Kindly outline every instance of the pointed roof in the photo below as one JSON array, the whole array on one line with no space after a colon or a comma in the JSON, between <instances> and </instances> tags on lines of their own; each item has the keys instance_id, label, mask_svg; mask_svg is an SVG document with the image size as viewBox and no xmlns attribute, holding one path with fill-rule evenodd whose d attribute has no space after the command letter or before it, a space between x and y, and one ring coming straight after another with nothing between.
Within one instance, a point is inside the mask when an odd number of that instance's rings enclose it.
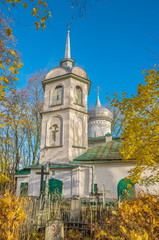
<instances>
[{"instance_id":1,"label":"pointed roof","mask_svg":"<svg viewBox=\"0 0 159 240\"><path fill-rule=\"evenodd\" d=\"M98 107L102 107L101 106L99 95L99 92L97 96L96 105L94 106Z\"/></svg>"},{"instance_id":2,"label":"pointed roof","mask_svg":"<svg viewBox=\"0 0 159 240\"><path fill-rule=\"evenodd\" d=\"M64 58L66 59L70 58L71 60L71 54L70 41L70 30L68 30L67 33L66 44L65 49L65 53Z\"/></svg>"},{"instance_id":3,"label":"pointed roof","mask_svg":"<svg viewBox=\"0 0 159 240\"><path fill-rule=\"evenodd\" d=\"M65 50L64 59L60 61L60 65L64 67L72 68L74 65L75 61L72 59L71 58L71 53L70 38L70 30L67 30L67 34L66 41Z\"/></svg>"},{"instance_id":4,"label":"pointed roof","mask_svg":"<svg viewBox=\"0 0 159 240\"><path fill-rule=\"evenodd\" d=\"M99 87L98 85L98 87L95 91L97 91L97 98L95 107L101 107L101 105L99 95L99 91L103 89L100 89Z\"/></svg>"}]
</instances>

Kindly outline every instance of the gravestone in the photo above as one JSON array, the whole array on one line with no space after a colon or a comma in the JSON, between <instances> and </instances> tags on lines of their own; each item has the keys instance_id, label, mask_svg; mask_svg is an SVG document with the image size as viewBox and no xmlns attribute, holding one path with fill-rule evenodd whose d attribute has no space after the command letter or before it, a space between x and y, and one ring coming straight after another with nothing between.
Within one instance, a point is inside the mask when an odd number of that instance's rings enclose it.
<instances>
[{"instance_id":1,"label":"gravestone","mask_svg":"<svg viewBox=\"0 0 159 240\"><path fill-rule=\"evenodd\" d=\"M64 240L64 225L62 221L58 220L55 220L51 221L51 220L47 222L45 230L45 240Z\"/></svg>"},{"instance_id":2,"label":"gravestone","mask_svg":"<svg viewBox=\"0 0 159 240\"><path fill-rule=\"evenodd\" d=\"M71 200L71 204L70 215L70 221L79 222L81 218L81 200L77 198L75 198Z\"/></svg>"}]
</instances>

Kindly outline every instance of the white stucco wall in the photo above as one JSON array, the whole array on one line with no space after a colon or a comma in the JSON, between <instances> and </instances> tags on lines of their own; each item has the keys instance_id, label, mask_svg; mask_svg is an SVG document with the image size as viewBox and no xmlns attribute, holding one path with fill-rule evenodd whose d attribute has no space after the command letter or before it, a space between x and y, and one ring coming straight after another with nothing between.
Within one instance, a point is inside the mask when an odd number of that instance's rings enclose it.
<instances>
[{"instance_id":1,"label":"white stucco wall","mask_svg":"<svg viewBox=\"0 0 159 240\"><path fill-rule=\"evenodd\" d=\"M117 164L107 163L105 164L96 164L94 168L95 168L94 179L94 183L97 183L99 191L102 190L102 185L106 186L105 187L105 190L107 190L110 192L106 193L106 198L117 198L117 187L120 180L128 176L128 171L134 167L132 166L134 165L125 163ZM152 194L155 193L159 194L159 183L156 183L156 185L148 187L146 187L143 185L136 184L135 187L136 193L141 192L141 191L148 192ZM147 172L146 175L151 174Z\"/></svg>"},{"instance_id":2,"label":"white stucco wall","mask_svg":"<svg viewBox=\"0 0 159 240\"><path fill-rule=\"evenodd\" d=\"M63 196L67 198L69 198L75 195L85 196L88 195L91 190L91 175L90 168L78 167L79 168L69 169L50 169L49 174L49 179L54 178L59 180L63 182ZM18 176L17 181L17 195L20 195L20 184L23 182L28 182L28 195L30 196L39 197L40 193L40 183L41 177L37 173L41 171L41 169L31 169L31 171L30 175L23 177L25 176ZM44 179L45 180L46 179L46 175L45 174Z\"/></svg>"},{"instance_id":3,"label":"white stucco wall","mask_svg":"<svg viewBox=\"0 0 159 240\"><path fill-rule=\"evenodd\" d=\"M50 173L49 178L54 178L59 180L63 182L63 197L69 198L75 195L80 195L78 196L85 197L91 195L92 185L92 167L79 167L72 169L50 169ZM105 197L108 198L117 198L117 187L120 180L128 176L128 171L133 168L133 164L121 163L107 163L103 164L94 164L93 184L97 184L99 193L103 190L103 184L106 191L107 191ZM28 191L29 196L33 196L38 197L40 193L40 175L35 174L41 170L39 169L31 169L30 175L26 176L18 176L17 181L17 195L20 195L20 184L23 182L29 182ZM135 185L136 195L140 191L148 192L152 194L159 194L159 183L156 183L156 185L149 187L142 186L137 184ZM146 173L149 174L151 173ZM45 181L45 176L44 179Z\"/></svg>"},{"instance_id":4,"label":"white stucco wall","mask_svg":"<svg viewBox=\"0 0 159 240\"><path fill-rule=\"evenodd\" d=\"M28 182L29 184L29 181L30 175L24 176L26 175L17 175L16 178L17 178L17 182L16 195L19 196L20 194L20 187L21 183Z\"/></svg>"}]
</instances>

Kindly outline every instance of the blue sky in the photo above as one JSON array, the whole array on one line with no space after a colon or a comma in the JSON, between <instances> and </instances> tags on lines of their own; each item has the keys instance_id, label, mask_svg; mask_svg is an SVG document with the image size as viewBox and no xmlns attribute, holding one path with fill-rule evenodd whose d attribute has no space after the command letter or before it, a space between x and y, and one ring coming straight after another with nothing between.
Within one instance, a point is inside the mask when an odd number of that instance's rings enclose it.
<instances>
[{"instance_id":1,"label":"blue sky","mask_svg":"<svg viewBox=\"0 0 159 240\"><path fill-rule=\"evenodd\" d=\"M29 14L29 10L24 10L16 6L9 15L14 17L14 23L13 32L17 40L17 48L21 53L24 66L20 73L19 87L24 86L28 77L33 73L43 69L51 70L54 67L58 66L61 58L63 60L67 27L67 23L71 21L71 46L72 58L76 60L76 65L83 67L87 72L89 78L92 82L91 90L89 98L89 105L95 104L96 95L95 90L99 85L102 89L100 96L102 104L106 103L106 92L115 93L127 92L134 95L138 83L143 82L142 70L147 69L158 63L159 49L159 0L101 0L89 7L86 12L86 17L79 17L80 14L78 9L70 7L71 0L50 0L49 3L53 17L48 21L47 28L43 31L35 31L33 24L33 17Z\"/></svg>"}]
</instances>

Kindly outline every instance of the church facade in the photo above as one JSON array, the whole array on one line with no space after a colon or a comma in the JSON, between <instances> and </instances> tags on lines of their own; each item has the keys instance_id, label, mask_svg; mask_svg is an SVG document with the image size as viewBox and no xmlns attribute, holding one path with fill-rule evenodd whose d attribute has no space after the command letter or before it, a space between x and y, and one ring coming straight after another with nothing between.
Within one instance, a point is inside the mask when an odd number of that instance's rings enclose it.
<instances>
[{"instance_id":1,"label":"church facade","mask_svg":"<svg viewBox=\"0 0 159 240\"><path fill-rule=\"evenodd\" d=\"M74 196L87 197L97 194L103 194L107 200L121 198L125 190L129 191L127 185L132 185L132 194L144 188L144 187L135 186L131 183L124 180L128 175L128 171L134 167L134 161L130 161L126 163L122 161L122 157L118 151L121 145L120 138L113 138L111 134L111 123L113 119L112 113L106 108L101 106L98 93L95 107L88 112L88 105L87 100L90 89L91 83L84 69L74 65L75 61L71 59L70 42L70 33L69 30L67 34L65 54L64 59L60 61L60 66L56 67L46 74L45 78L42 83L44 90L44 101L42 113L41 146L39 163L35 165L29 166L19 171L15 175L17 182L17 195L22 194L24 188L28 195L38 197L43 187L45 181L49 181L51 192L56 188L65 198L70 198Z\"/></svg>"}]
</instances>

